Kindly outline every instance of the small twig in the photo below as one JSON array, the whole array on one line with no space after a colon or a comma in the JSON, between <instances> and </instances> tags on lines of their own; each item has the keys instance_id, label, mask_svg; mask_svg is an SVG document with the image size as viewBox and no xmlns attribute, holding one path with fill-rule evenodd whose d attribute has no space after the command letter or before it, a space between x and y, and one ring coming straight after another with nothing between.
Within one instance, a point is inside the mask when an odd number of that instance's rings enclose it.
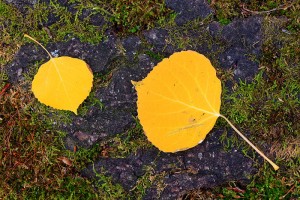
<instances>
[{"instance_id":1,"label":"small twig","mask_svg":"<svg viewBox=\"0 0 300 200\"><path fill-rule=\"evenodd\" d=\"M0 92L0 96L1 96L9 89L10 85L10 83L7 83L2 89Z\"/></svg>"},{"instance_id":2,"label":"small twig","mask_svg":"<svg viewBox=\"0 0 300 200\"><path fill-rule=\"evenodd\" d=\"M47 27L43 27L44 31L45 30L48 35L51 40L53 37L51 33L49 28Z\"/></svg>"},{"instance_id":3,"label":"small twig","mask_svg":"<svg viewBox=\"0 0 300 200\"><path fill-rule=\"evenodd\" d=\"M270 10L264 11L254 11L246 8L244 3L243 5L242 3L242 10L250 13L257 14L268 14L275 11L281 10L285 10L291 7L294 3L294 2L289 3L291 4L287 4L281 5L276 8Z\"/></svg>"},{"instance_id":4,"label":"small twig","mask_svg":"<svg viewBox=\"0 0 300 200\"><path fill-rule=\"evenodd\" d=\"M216 0L211 0L210 6L214 6L216 2Z\"/></svg>"},{"instance_id":5,"label":"small twig","mask_svg":"<svg viewBox=\"0 0 300 200\"><path fill-rule=\"evenodd\" d=\"M286 194L279 198L280 199L285 199L286 196L291 192L292 192L292 191L295 187L295 183L289 190Z\"/></svg>"}]
</instances>

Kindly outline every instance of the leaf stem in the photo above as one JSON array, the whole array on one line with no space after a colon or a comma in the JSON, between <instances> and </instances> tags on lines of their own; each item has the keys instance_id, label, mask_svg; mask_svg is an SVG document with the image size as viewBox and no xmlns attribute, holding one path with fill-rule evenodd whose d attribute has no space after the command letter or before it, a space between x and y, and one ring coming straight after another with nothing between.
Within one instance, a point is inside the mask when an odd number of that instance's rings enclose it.
<instances>
[{"instance_id":1,"label":"leaf stem","mask_svg":"<svg viewBox=\"0 0 300 200\"><path fill-rule=\"evenodd\" d=\"M30 36L26 34L24 34L24 37L26 37L30 39L36 43L40 46L46 51L50 58L51 60L53 58L47 49L40 43L36 40Z\"/></svg>"},{"instance_id":2,"label":"leaf stem","mask_svg":"<svg viewBox=\"0 0 300 200\"><path fill-rule=\"evenodd\" d=\"M253 144L235 127L226 117L220 114L219 116L226 120L228 123L235 131L236 132L253 148L255 150L266 160L271 164L274 169L274 170L278 170L279 168L279 166L278 166L273 162L266 156L265 156L263 152L262 152Z\"/></svg>"}]
</instances>

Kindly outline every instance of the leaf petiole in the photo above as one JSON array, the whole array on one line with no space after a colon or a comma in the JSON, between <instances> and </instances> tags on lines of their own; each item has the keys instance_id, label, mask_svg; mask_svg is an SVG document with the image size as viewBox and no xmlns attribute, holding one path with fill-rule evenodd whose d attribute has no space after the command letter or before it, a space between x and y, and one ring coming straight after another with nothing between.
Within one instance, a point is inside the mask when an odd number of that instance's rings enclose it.
<instances>
[{"instance_id":1,"label":"leaf petiole","mask_svg":"<svg viewBox=\"0 0 300 200\"><path fill-rule=\"evenodd\" d=\"M274 169L274 170L278 170L279 168L279 166L278 166L272 161L262 152L253 144L236 128L226 117L220 114L219 116L226 120L230 126L234 129L234 131L238 133L250 146L255 150L266 160L271 164Z\"/></svg>"},{"instance_id":2,"label":"leaf petiole","mask_svg":"<svg viewBox=\"0 0 300 200\"><path fill-rule=\"evenodd\" d=\"M53 58L47 49L40 43L36 40L30 36L26 34L24 34L24 37L26 37L33 41L40 46L46 51L50 58L51 60Z\"/></svg>"}]
</instances>

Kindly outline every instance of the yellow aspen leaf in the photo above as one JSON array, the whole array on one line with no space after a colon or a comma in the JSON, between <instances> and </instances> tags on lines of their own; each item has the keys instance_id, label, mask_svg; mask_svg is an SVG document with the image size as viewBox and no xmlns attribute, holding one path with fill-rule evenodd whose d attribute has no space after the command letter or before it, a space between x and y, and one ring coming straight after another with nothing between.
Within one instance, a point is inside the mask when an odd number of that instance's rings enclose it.
<instances>
[{"instance_id":1,"label":"yellow aspen leaf","mask_svg":"<svg viewBox=\"0 0 300 200\"><path fill-rule=\"evenodd\" d=\"M29 36L25 34L25 36L31 39L40 45L45 49L50 57L49 61L41 65L39 69L32 82L32 90L36 98L42 103L57 109L73 111L76 115L79 106L87 97L91 90L93 82L93 75L87 63L81 59L64 56L53 58L47 50L38 42Z\"/></svg>"},{"instance_id":2,"label":"yellow aspen leaf","mask_svg":"<svg viewBox=\"0 0 300 200\"><path fill-rule=\"evenodd\" d=\"M165 59L154 68L145 79L137 83L135 87L137 91L138 99L138 117L144 129L145 133L150 141L161 150L167 152L173 152L187 149L195 146L199 143L204 140L207 134L213 127L219 115L220 106L221 86L220 80L216 76L216 71L211 65L209 60L202 55L191 51L185 51L187 52L175 53L169 59Z\"/></svg>"},{"instance_id":3,"label":"yellow aspen leaf","mask_svg":"<svg viewBox=\"0 0 300 200\"><path fill-rule=\"evenodd\" d=\"M233 125L227 118L220 114L221 98L221 83L216 75L216 71L209 60L205 56L193 51L183 51L175 53L168 58L162 61L150 72L146 78L139 82L132 81L136 89L138 98L137 103L138 113L138 117L148 139L156 147L165 152L175 152L185 150L193 147L202 142L214 126L218 117L224 118L237 133L261 155L277 170L278 166L270 160L260 151L240 132Z\"/></svg>"}]
</instances>

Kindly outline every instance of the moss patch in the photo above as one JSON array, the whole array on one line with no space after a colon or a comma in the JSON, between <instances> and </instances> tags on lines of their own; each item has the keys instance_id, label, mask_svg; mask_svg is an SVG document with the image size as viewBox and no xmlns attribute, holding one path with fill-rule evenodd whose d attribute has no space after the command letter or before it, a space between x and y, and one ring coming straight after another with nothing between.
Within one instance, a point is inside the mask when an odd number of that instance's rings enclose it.
<instances>
[{"instance_id":1,"label":"moss patch","mask_svg":"<svg viewBox=\"0 0 300 200\"><path fill-rule=\"evenodd\" d=\"M246 198L254 199L267 197L276 198L283 197L288 198L297 197L299 194L299 177L298 170L300 151L296 144L300 143L300 128L299 124L300 116L300 92L300 83L298 75L300 73L299 58L299 38L293 33L287 33L281 30L287 26L289 22L280 20L273 17L266 17L264 24L264 32L263 55L260 61L260 72L251 84L242 82L234 84L232 93L223 93L224 99L222 107L223 113L235 122L244 132L249 133L249 137L257 144L263 146L271 146L270 154L272 153L276 159L277 163L281 168L277 173L272 172L270 168L261 169L254 180L246 189L243 193L236 192L228 189L223 190L223 194L228 197L240 196ZM229 148L240 143L237 135L232 137L225 137L224 143ZM244 153L249 155L247 146ZM254 158L254 154L249 154Z\"/></svg>"}]
</instances>

